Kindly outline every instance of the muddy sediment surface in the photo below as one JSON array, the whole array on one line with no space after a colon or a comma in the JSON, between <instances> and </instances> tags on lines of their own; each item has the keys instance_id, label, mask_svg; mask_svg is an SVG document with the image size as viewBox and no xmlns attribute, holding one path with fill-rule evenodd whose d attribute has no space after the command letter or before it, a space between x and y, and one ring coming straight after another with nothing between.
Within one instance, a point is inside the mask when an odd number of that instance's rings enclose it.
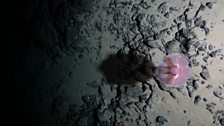
<instances>
[{"instance_id":1,"label":"muddy sediment surface","mask_svg":"<svg viewBox=\"0 0 224 126\"><path fill-rule=\"evenodd\" d=\"M178 126L182 125L195 126L209 126L213 125L224 126L224 49L224 17L223 10L224 2L221 0L211 1L201 0L199 1L187 0L180 1L170 0L166 2L158 0L83 0L81 1L63 0L55 2L50 1L38 1L31 3L32 9L27 15L27 27L23 43L18 46L17 63L20 81L25 83L17 88L24 106L22 108L35 125L74 126L100 125L105 126L115 125L116 126L149 126L153 125ZM186 56L189 60L189 65L191 68L191 75L183 87L175 88L169 88L160 83L153 75L154 69L163 58L163 57L171 53L180 53Z\"/></svg>"}]
</instances>

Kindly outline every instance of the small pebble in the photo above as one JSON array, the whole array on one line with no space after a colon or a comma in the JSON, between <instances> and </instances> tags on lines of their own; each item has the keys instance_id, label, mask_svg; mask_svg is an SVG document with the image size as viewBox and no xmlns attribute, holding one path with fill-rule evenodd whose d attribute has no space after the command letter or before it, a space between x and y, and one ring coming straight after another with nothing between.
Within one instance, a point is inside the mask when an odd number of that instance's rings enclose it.
<instances>
[{"instance_id":1,"label":"small pebble","mask_svg":"<svg viewBox=\"0 0 224 126\"><path fill-rule=\"evenodd\" d=\"M168 122L168 121L165 117L161 116L159 116L156 118L156 122L163 125L164 124Z\"/></svg>"},{"instance_id":2,"label":"small pebble","mask_svg":"<svg viewBox=\"0 0 224 126\"><path fill-rule=\"evenodd\" d=\"M200 63L196 61L198 60L194 59L193 59L190 61L190 65L191 67L195 66L199 66Z\"/></svg>"},{"instance_id":3,"label":"small pebble","mask_svg":"<svg viewBox=\"0 0 224 126\"><path fill-rule=\"evenodd\" d=\"M211 45L209 45L208 48L209 50L213 50L213 46Z\"/></svg>"},{"instance_id":4,"label":"small pebble","mask_svg":"<svg viewBox=\"0 0 224 126\"><path fill-rule=\"evenodd\" d=\"M206 88L208 89L212 89L214 87L211 85L207 85Z\"/></svg>"},{"instance_id":5,"label":"small pebble","mask_svg":"<svg viewBox=\"0 0 224 126\"><path fill-rule=\"evenodd\" d=\"M191 126L191 121L190 119L187 123L188 126Z\"/></svg>"},{"instance_id":6,"label":"small pebble","mask_svg":"<svg viewBox=\"0 0 224 126\"><path fill-rule=\"evenodd\" d=\"M200 76L205 80L208 80L210 77L209 72L206 66L202 66L202 72L200 72Z\"/></svg>"},{"instance_id":7,"label":"small pebble","mask_svg":"<svg viewBox=\"0 0 224 126\"><path fill-rule=\"evenodd\" d=\"M204 11L205 9L205 5L201 4L201 7L200 5L199 10Z\"/></svg>"},{"instance_id":8,"label":"small pebble","mask_svg":"<svg viewBox=\"0 0 224 126\"><path fill-rule=\"evenodd\" d=\"M192 86L188 85L187 84L187 88L186 86L188 93L189 97L193 97L192 96L195 90Z\"/></svg>"},{"instance_id":9,"label":"small pebble","mask_svg":"<svg viewBox=\"0 0 224 126\"><path fill-rule=\"evenodd\" d=\"M206 102L207 102L207 98L203 98L203 101Z\"/></svg>"},{"instance_id":10,"label":"small pebble","mask_svg":"<svg viewBox=\"0 0 224 126\"><path fill-rule=\"evenodd\" d=\"M208 55L211 57L216 57L217 51L213 51Z\"/></svg>"},{"instance_id":11,"label":"small pebble","mask_svg":"<svg viewBox=\"0 0 224 126\"><path fill-rule=\"evenodd\" d=\"M202 100L201 96L197 95L196 97L195 95L194 104L196 105Z\"/></svg>"},{"instance_id":12,"label":"small pebble","mask_svg":"<svg viewBox=\"0 0 224 126\"><path fill-rule=\"evenodd\" d=\"M204 82L202 79L201 84L205 84L205 80Z\"/></svg>"},{"instance_id":13,"label":"small pebble","mask_svg":"<svg viewBox=\"0 0 224 126\"><path fill-rule=\"evenodd\" d=\"M218 98L222 98L222 95L221 97L222 93L223 92L213 91L213 95L217 97Z\"/></svg>"},{"instance_id":14,"label":"small pebble","mask_svg":"<svg viewBox=\"0 0 224 126\"><path fill-rule=\"evenodd\" d=\"M216 105L215 103L208 103L207 105L206 103L206 108L209 112L213 114L214 113L214 109Z\"/></svg>"},{"instance_id":15,"label":"small pebble","mask_svg":"<svg viewBox=\"0 0 224 126\"><path fill-rule=\"evenodd\" d=\"M206 57L203 57L203 61L206 62L207 62L207 61L209 57L208 56L204 56Z\"/></svg>"},{"instance_id":16,"label":"small pebble","mask_svg":"<svg viewBox=\"0 0 224 126\"><path fill-rule=\"evenodd\" d=\"M222 125L220 126L224 126L224 118L221 118L219 121L219 123Z\"/></svg>"},{"instance_id":17,"label":"small pebble","mask_svg":"<svg viewBox=\"0 0 224 126\"><path fill-rule=\"evenodd\" d=\"M167 2L164 2L160 4L158 8L159 11L163 14L165 14L167 7Z\"/></svg>"},{"instance_id":18,"label":"small pebble","mask_svg":"<svg viewBox=\"0 0 224 126\"><path fill-rule=\"evenodd\" d=\"M179 10L175 7L170 7L169 10L172 11L177 11Z\"/></svg>"},{"instance_id":19,"label":"small pebble","mask_svg":"<svg viewBox=\"0 0 224 126\"><path fill-rule=\"evenodd\" d=\"M199 85L198 85L196 80L193 81L193 86L195 89L196 91L199 87Z\"/></svg>"},{"instance_id":20,"label":"small pebble","mask_svg":"<svg viewBox=\"0 0 224 126\"><path fill-rule=\"evenodd\" d=\"M211 2L207 2L205 5L210 9L214 8L213 7L213 3Z\"/></svg>"},{"instance_id":21,"label":"small pebble","mask_svg":"<svg viewBox=\"0 0 224 126\"><path fill-rule=\"evenodd\" d=\"M169 12L167 12L167 14L166 12L164 16L167 18L169 18Z\"/></svg>"}]
</instances>

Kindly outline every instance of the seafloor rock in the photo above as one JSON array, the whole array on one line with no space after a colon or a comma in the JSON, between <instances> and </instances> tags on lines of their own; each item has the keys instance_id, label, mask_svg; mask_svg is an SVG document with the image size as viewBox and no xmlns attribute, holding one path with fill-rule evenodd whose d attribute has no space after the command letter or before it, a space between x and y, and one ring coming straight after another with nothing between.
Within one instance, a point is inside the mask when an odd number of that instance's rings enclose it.
<instances>
[{"instance_id":1,"label":"seafloor rock","mask_svg":"<svg viewBox=\"0 0 224 126\"><path fill-rule=\"evenodd\" d=\"M175 40L171 41L170 41L165 44L165 49L167 54L174 53L179 53L180 51L180 42L179 42Z\"/></svg>"},{"instance_id":2,"label":"seafloor rock","mask_svg":"<svg viewBox=\"0 0 224 126\"><path fill-rule=\"evenodd\" d=\"M156 118L156 122L162 125L168 122L168 120L163 116L159 116L157 117Z\"/></svg>"},{"instance_id":3,"label":"seafloor rock","mask_svg":"<svg viewBox=\"0 0 224 126\"><path fill-rule=\"evenodd\" d=\"M206 66L202 66L202 72L200 72L200 75L203 79L208 80L210 77L210 75L207 67Z\"/></svg>"},{"instance_id":4,"label":"seafloor rock","mask_svg":"<svg viewBox=\"0 0 224 126\"><path fill-rule=\"evenodd\" d=\"M218 125L221 124L219 125L224 126L224 111L222 110L218 110L218 112L217 110L213 116L213 123L214 125Z\"/></svg>"},{"instance_id":5,"label":"seafloor rock","mask_svg":"<svg viewBox=\"0 0 224 126\"><path fill-rule=\"evenodd\" d=\"M195 96L194 103L195 104L197 105L202 99L200 95L196 95L198 96Z\"/></svg>"}]
</instances>

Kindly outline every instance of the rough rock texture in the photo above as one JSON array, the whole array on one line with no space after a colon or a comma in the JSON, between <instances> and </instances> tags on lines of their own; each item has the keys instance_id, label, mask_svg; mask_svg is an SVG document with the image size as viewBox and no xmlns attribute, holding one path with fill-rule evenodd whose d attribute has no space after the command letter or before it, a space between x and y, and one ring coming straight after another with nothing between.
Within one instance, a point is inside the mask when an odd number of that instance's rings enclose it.
<instances>
[{"instance_id":1,"label":"rough rock texture","mask_svg":"<svg viewBox=\"0 0 224 126\"><path fill-rule=\"evenodd\" d=\"M175 126L188 125L197 126L201 125L208 126L215 125L222 126L224 121L223 110L224 97L222 92L224 91L224 68L223 33L224 29L223 0L210 1L204 0L185 0L181 1L169 0L165 2L160 0L48 0L35 0L24 4L20 7L25 7L18 19L13 21L17 27L12 28L13 32L11 38L16 44L12 48L13 52L12 61L14 63L11 68L13 75L16 95L11 98L17 100L11 104L11 109L18 111L18 123L25 125L50 126L93 126L97 125L108 126L139 126L162 125ZM161 84L154 76L154 71L160 60L169 53L180 53L189 57L189 64L191 68L191 76L183 87L177 88L168 88Z\"/></svg>"}]
</instances>

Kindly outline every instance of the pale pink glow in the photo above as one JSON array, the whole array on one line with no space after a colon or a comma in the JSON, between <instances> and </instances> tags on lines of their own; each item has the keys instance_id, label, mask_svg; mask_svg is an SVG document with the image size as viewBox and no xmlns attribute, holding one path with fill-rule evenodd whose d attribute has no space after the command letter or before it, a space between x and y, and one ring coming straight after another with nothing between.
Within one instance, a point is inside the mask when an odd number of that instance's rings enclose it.
<instances>
[{"instance_id":1,"label":"pale pink glow","mask_svg":"<svg viewBox=\"0 0 224 126\"><path fill-rule=\"evenodd\" d=\"M180 54L174 53L175 54L170 54L165 57L164 58L159 64L156 71L157 74L156 75L159 81L160 81L164 84L169 87L180 87L186 82L190 75L190 68L188 64L188 60L186 56Z\"/></svg>"}]
</instances>

